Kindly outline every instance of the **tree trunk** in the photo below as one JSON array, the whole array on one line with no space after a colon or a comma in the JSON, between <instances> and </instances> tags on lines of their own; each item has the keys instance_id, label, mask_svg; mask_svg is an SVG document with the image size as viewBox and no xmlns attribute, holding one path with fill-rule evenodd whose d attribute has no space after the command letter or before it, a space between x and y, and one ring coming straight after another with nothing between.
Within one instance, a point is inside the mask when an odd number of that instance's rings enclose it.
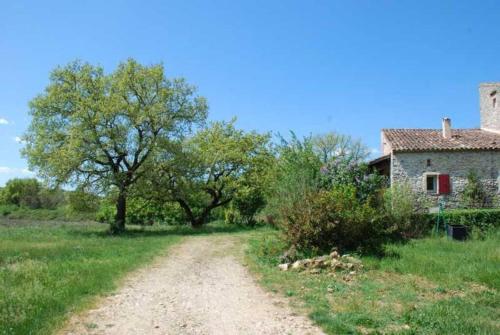
<instances>
[{"instance_id":1,"label":"tree trunk","mask_svg":"<svg viewBox=\"0 0 500 335\"><path fill-rule=\"evenodd\" d=\"M187 202L180 198L176 199L176 200L184 211L185 211L187 218L191 224L193 228L198 228L202 226L203 222L201 221L195 216Z\"/></svg>"},{"instance_id":2,"label":"tree trunk","mask_svg":"<svg viewBox=\"0 0 500 335\"><path fill-rule=\"evenodd\" d=\"M230 202L232 198L224 200L225 201L220 202L219 198L213 199L212 203L206 207L204 209L197 217L191 209L188 203L182 199L175 199L184 210L189 221L190 221L192 228L199 228L203 226L206 222L212 210L220 206L226 205Z\"/></svg>"},{"instance_id":3,"label":"tree trunk","mask_svg":"<svg viewBox=\"0 0 500 335\"><path fill-rule=\"evenodd\" d=\"M120 190L117 201L116 206L116 213L114 226L112 228L112 232L115 233L120 233L124 231L125 230L126 210L126 194L125 190Z\"/></svg>"},{"instance_id":4,"label":"tree trunk","mask_svg":"<svg viewBox=\"0 0 500 335\"><path fill-rule=\"evenodd\" d=\"M205 219L201 217L197 217L199 218L194 218L191 222L192 227L196 229L201 228L205 222Z\"/></svg>"}]
</instances>

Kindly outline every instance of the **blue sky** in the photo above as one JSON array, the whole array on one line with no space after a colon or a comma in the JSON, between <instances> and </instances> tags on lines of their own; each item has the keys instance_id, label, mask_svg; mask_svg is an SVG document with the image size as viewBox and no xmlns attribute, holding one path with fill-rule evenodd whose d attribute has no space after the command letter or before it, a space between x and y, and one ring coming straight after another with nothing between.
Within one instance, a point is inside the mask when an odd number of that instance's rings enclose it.
<instances>
[{"instance_id":1,"label":"blue sky","mask_svg":"<svg viewBox=\"0 0 500 335\"><path fill-rule=\"evenodd\" d=\"M478 83L486 81L500 81L500 4L498 0L466 1L219 1L144 1L0 1L0 185L13 176L29 176L26 162L18 154L22 144L15 141L29 125L28 102L45 88L50 70L77 58L104 66L110 72L121 61L131 56L146 64L164 62L168 76L182 76L197 87L210 103L210 119L219 120L237 116L241 128L286 133L292 129L300 135L336 131L360 138L371 148L379 148L379 128L402 127L438 128L442 116L451 116L454 127L475 127L479 126Z\"/></svg>"}]
</instances>

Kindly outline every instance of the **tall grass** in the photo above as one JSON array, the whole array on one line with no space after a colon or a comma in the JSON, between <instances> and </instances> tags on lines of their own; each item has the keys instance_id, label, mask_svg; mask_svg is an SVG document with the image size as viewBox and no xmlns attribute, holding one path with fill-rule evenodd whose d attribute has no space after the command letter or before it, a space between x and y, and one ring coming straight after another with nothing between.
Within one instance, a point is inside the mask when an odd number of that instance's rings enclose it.
<instances>
[{"instance_id":1,"label":"tall grass","mask_svg":"<svg viewBox=\"0 0 500 335\"><path fill-rule=\"evenodd\" d=\"M262 283L272 290L294 297L292 301L308 310L311 318L330 334L500 334L499 280L500 276L500 235L497 231L483 240L472 240L465 242L452 241L446 238L425 238L405 244L387 245L387 256L381 258L373 257L362 257L366 269L349 280L342 273L334 276L327 273L314 275L295 272L280 272L276 266L281 252L279 239L272 233L255 233L250 240L247 258L251 269L257 273Z\"/></svg>"},{"instance_id":2,"label":"tall grass","mask_svg":"<svg viewBox=\"0 0 500 335\"><path fill-rule=\"evenodd\" d=\"M421 239L412 241L405 245L388 245L387 250L389 256L376 261L365 259L376 268L387 271L393 271L399 273L409 273L424 277L440 284L445 284L450 287L459 288L469 282L481 284L499 290L500 286L500 229L492 232L483 239L469 240L462 242L453 241L446 237Z\"/></svg>"}]
</instances>

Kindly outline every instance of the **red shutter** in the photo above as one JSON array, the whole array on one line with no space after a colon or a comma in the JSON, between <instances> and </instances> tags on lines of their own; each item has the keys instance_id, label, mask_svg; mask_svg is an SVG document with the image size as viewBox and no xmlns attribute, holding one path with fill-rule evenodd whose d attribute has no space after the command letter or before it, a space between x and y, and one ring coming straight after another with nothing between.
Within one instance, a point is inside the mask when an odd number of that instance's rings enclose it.
<instances>
[{"instance_id":1,"label":"red shutter","mask_svg":"<svg viewBox=\"0 0 500 335\"><path fill-rule=\"evenodd\" d=\"M439 182L439 194L449 194L450 192L450 179L449 175L445 174L441 174L438 178Z\"/></svg>"}]
</instances>

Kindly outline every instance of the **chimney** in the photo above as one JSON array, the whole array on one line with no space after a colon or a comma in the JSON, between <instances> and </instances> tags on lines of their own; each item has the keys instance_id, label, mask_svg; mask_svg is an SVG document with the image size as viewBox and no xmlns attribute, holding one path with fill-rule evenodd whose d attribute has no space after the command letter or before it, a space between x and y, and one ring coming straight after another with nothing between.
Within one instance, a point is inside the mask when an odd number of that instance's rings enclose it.
<instances>
[{"instance_id":1,"label":"chimney","mask_svg":"<svg viewBox=\"0 0 500 335\"><path fill-rule=\"evenodd\" d=\"M448 139L449 139L452 137L451 130L451 119L447 117L446 117L442 119L442 134L443 138Z\"/></svg>"}]
</instances>

